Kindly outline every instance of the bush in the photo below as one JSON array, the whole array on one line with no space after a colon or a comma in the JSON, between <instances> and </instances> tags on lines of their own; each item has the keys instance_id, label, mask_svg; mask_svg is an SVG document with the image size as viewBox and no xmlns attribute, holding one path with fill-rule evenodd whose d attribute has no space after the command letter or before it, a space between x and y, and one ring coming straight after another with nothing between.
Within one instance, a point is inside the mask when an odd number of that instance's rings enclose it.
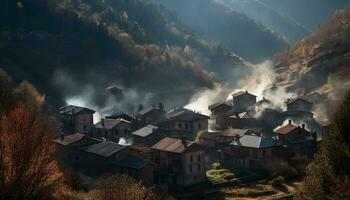
<instances>
[{"instance_id":1,"label":"bush","mask_svg":"<svg viewBox=\"0 0 350 200\"><path fill-rule=\"evenodd\" d=\"M270 184L275 187L277 187L282 186L282 185L285 180L286 179L282 176L279 176L270 181Z\"/></svg>"}]
</instances>

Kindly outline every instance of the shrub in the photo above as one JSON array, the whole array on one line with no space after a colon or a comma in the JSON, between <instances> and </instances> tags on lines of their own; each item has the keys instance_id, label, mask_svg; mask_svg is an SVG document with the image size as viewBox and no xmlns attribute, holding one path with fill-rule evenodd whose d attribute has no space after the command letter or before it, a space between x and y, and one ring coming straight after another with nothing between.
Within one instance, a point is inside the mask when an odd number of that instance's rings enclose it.
<instances>
[{"instance_id":1,"label":"shrub","mask_svg":"<svg viewBox=\"0 0 350 200\"><path fill-rule=\"evenodd\" d=\"M279 176L270 181L270 184L275 187L283 186L282 185L282 184L285 180L286 179L282 176Z\"/></svg>"}]
</instances>

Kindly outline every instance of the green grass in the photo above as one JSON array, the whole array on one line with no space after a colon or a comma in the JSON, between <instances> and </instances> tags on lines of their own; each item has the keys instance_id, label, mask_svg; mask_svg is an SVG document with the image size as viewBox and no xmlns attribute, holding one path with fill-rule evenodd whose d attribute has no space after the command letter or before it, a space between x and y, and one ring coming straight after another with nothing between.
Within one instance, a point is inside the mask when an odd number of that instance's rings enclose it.
<instances>
[{"instance_id":1,"label":"green grass","mask_svg":"<svg viewBox=\"0 0 350 200\"><path fill-rule=\"evenodd\" d=\"M214 184L218 184L223 183L234 181L236 177L235 176L234 174L227 169L210 169L212 170L208 170L206 174L207 174L207 178Z\"/></svg>"}]
</instances>

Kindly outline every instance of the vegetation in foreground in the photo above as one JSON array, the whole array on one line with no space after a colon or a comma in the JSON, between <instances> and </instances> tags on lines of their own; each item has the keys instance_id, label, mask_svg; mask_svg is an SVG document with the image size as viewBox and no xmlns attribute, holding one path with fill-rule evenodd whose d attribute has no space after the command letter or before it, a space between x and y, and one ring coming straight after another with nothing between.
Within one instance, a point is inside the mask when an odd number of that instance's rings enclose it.
<instances>
[{"instance_id":1,"label":"vegetation in foreground","mask_svg":"<svg viewBox=\"0 0 350 200\"><path fill-rule=\"evenodd\" d=\"M11 77L5 72L0 69L0 179L0 200L19 200L23 199L30 200L59 200L64 199L81 200L85 199L92 200L162 200L173 199L168 195L151 188L146 187L127 176L109 176L105 178L101 178L88 193L84 191L79 176L61 170L59 165L55 158L55 146L51 140L54 134L53 123L47 115L43 106L45 98L28 82L24 81L16 87L13 83Z\"/></svg>"},{"instance_id":2,"label":"vegetation in foreground","mask_svg":"<svg viewBox=\"0 0 350 200\"><path fill-rule=\"evenodd\" d=\"M306 199L319 200L327 198L332 199L350 199L349 184L350 186L350 133L350 126L349 122L350 116L350 92L345 97L343 103L338 107L336 112L333 117L331 127L321 144L319 151L315 156L314 161L307 167L306 176L303 187L297 196L297 199Z\"/></svg>"}]
</instances>

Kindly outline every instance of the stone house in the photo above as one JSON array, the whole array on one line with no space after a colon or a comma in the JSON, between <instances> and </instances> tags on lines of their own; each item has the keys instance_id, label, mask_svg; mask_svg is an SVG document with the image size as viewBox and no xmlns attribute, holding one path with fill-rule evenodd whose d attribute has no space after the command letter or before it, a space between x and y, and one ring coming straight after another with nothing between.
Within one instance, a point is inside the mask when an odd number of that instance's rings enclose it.
<instances>
[{"instance_id":1,"label":"stone house","mask_svg":"<svg viewBox=\"0 0 350 200\"><path fill-rule=\"evenodd\" d=\"M311 112L313 105L314 104L306 100L299 98L295 98L297 99L290 99L286 101L287 107L287 111L300 111Z\"/></svg>"},{"instance_id":2,"label":"stone house","mask_svg":"<svg viewBox=\"0 0 350 200\"><path fill-rule=\"evenodd\" d=\"M165 112L162 104L161 103L158 107L152 106L141 110L137 112L136 118L137 122L143 124L147 125L148 124L156 125L164 121L166 121L166 117L165 116L166 112Z\"/></svg>"},{"instance_id":3,"label":"stone house","mask_svg":"<svg viewBox=\"0 0 350 200\"><path fill-rule=\"evenodd\" d=\"M131 137L133 138L134 144L140 145L151 146L152 146L158 142L165 137L165 134L161 132L160 128L156 126L152 125L148 125L135 131L131 133Z\"/></svg>"},{"instance_id":4,"label":"stone house","mask_svg":"<svg viewBox=\"0 0 350 200\"><path fill-rule=\"evenodd\" d=\"M247 91L240 91L232 94L233 100L233 111L237 113L247 112L248 111L255 110L256 103L256 99L257 97L255 95L251 94Z\"/></svg>"},{"instance_id":5,"label":"stone house","mask_svg":"<svg viewBox=\"0 0 350 200\"><path fill-rule=\"evenodd\" d=\"M208 121L209 117L184 108L178 108L176 109L171 111L167 113L168 122L167 120L162 126L167 132L168 135L172 137L176 137L178 138L185 137L188 139L192 139L192 140L196 137L198 132L208 130Z\"/></svg>"},{"instance_id":6,"label":"stone house","mask_svg":"<svg viewBox=\"0 0 350 200\"><path fill-rule=\"evenodd\" d=\"M165 138L159 142L152 147L153 152L153 156L152 160L156 165L155 175L155 179L156 183L168 185L170 188L178 186L186 186L196 184L202 182L206 180L206 154L201 146L191 141L189 141L184 138L180 139L169 138Z\"/></svg>"},{"instance_id":7,"label":"stone house","mask_svg":"<svg viewBox=\"0 0 350 200\"><path fill-rule=\"evenodd\" d=\"M221 158L223 165L227 167L244 168L256 170L261 169L271 169L273 164L277 160L281 157L283 151L281 142L276 138L260 136L256 135L244 135L241 137L237 136L237 138L227 147L223 149L221 154Z\"/></svg>"},{"instance_id":8,"label":"stone house","mask_svg":"<svg viewBox=\"0 0 350 200\"><path fill-rule=\"evenodd\" d=\"M239 129L244 129L255 128L260 127L260 126L257 120L253 115L248 112L243 112L241 113L237 113L233 115L229 116L230 120L230 124L232 128Z\"/></svg>"},{"instance_id":9,"label":"stone house","mask_svg":"<svg viewBox=\"0 0 350 200\"><path fill-rule=\"evenodd\" d=\"M60 138L54 139L53 141L56 145L56 157L59 162L63 165L71 167L77 170L79 170L81 166L81 154L79 150L80 146L85 146L97 143L101 142L100 141L93 138L91 138L83 134L77 133L75 134L65 136L64 134L61 134Z\"/></svg>"},{"instance_id":10,"label":"stone house","mask_svg":"<svg viewBox=\"0 0 350 200\"><path fill-rule=\"evenodd\" d=\"M130 138L130 134L132 130L132 123L123 119L101 119L101 121L96 124L95 123L95 127L94 136L99 138L103 137L111 141L113 141L118 142L120 138Z\"/></svg>"},{"instance_id":11,"label":"stone house","mask_svg":"<svg viewBox=\"0 0 350 200\"><path fill-rule=\"evenodd\" d=\"M126 147L118 144L118 143L107 141L103 141L92 145L80 147L81 153L81 166L83 167L82 172L87 175L90 176L95 177L114 172L114 167L112 163L115 159L116 155L123 149Z\"/></svg>"},{"instance_id":12,"label":"stone house","mask_svg":"<svg viewBox=\"0 0 350 200\"><path fill-rule=\"evenodd\" d=\"M63 107L60 108L59 115L59 121L61 122L62 128L61 126L61 131L68 134L79 133L87 134L91 134L93 130L93 116L95 112L95 111L88 108L81 107L70 105Z\"/></svg>"},{"instance_id":13,"label":"stone house","mask_svg":"<svg viewBox=\"0 0 350 200\"><path fill-rule=\"evenodd\" d=\"M210 118L209 121L209 129L214 130L223 130L228 127L230 126L228 114L231 110L232 112L233 107L225 102L220 102L209 106L208 108L211 112Z\"/></svg>"},{"instance_id":14,"label":"stone house","mask_svg":"<svg viewBox=\"0 0 350 200\"><path fill-rule=\"evenodd\" d=\"M281 127L276 128L274 131L278 136L278 137L281 142L287 149L287 156L291 156L299 154L302 155L312 155L316 150L317 139L317 135L316 133L312 133L307 130L306 131L305 125L304 123L301 127L299 126L293 125L291 120L289 120L289 123Z\"/></svg>"}]
</instances>

